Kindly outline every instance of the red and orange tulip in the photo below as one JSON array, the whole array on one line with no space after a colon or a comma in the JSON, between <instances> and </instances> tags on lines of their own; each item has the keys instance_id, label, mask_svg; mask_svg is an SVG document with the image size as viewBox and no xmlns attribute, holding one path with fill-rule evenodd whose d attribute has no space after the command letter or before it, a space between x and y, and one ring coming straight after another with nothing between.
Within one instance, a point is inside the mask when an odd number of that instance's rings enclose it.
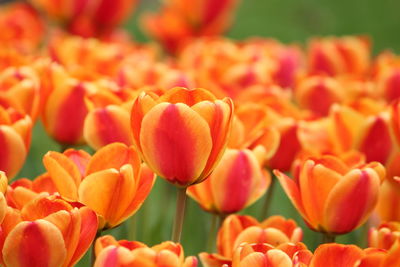
<instances>
[{"instance_id":1,"label":"red and orange tulip","mask_svg":"<svg viewBox=\"0 0 400 267\"><path fill-rule=\"evenodd\" d=\"M118 225L138 210L149 193L154 183L154 175L145 165L141 164L140 160L133 148L120 143L114 143L100 149L92 158L88 159L86 155L72 150L68 150L63 154L56 152L48 152L43 159L47 171L59 193L64 197L73 201L79 201L94 210L99 216L99 229L110 228Z\"/></svg>"},{"instance_id":2,"label":"red and orange tulip","mask_svg":"<svg viewBox=\"0 0 400 267\"><path fill-rule=\"evenodd\" d=\"M8 178L11 179L15 176L22 167L29 150L31 138L32 122L31 118L27 115L21 114L11 108L7 109L1 106L0 107L0 170L5 172Z\"/></svg>"},{"instance_id":3,"label":"red and orange tulip","mask_svg":"<svg viewBox=\"0 0 400 267\"><path fill-rule=\"evenodd\" d=\"M300 243L296 245L292 244L284 244L278 247L274 247L265 243L251 243L253 244L244 243L235 250L231 267L245 267L249 266L256 267L294 267L308 266L309 263L312 257L312 252L309 251L304 244ZM228 267L228 264L225 264L221 267Z\"/></svg>"},{"instance_id":4,"label":"red and orange tulip","mask_svg":"<svg viewBox=\"0 0 400 267\"><path fill-rule=\"evenodd\" d=\"M37 11L28 4L26 3L12 3L2 7L0 10L0 27L2 30L0 34L0 42L4 48L4 46L9 46L14 47L21 51L30 52L37 49L44 36L45 26Z\"/></svg>"},{"instance_id":5,"label":"red and orange tulip","mask_svg":"<svg viewBox=\"0 0 400 267\"><path fill-rule=\"evenodd\" d=\"M235 249L244 242L249 243L266 243L271 246L275 247L289 242L294 243L300 242L302 238L302 231L293 220L287 220L280 216L273 216L260 223L252 217L248 216L230 215L224 221L218 233L217 240L217 254L200 253L199 256L204 266L211 267L221 266L224 264L231 264Z\"/></svg>"},{"instance_id":6,"label":"red and orange tulip","mask_svg":"<svg viewBox=\"0 0 400 267\"><path fill-rule=\"evenodd\" d=\"M368 243L369 247L384 249L388 250L393 246L395 242L399 242L400 244L400 223L398 222L390 222L386 223L380 224L378 228L372 228L369 230L368 239Z\"/></svg>"},{"instance_id":7,"label":"red and orange tulip","mask_svg":"<svg viewBox=\"0 0 400 267\"><path fill-rule=\"evenodd\" d=\"M116 241L112 236L103 236L97 240L95 245L97 257L94 266L99 267L135 266L150 267L197 267L197 259L193 256L185 258L182 246L180 244L167 241L152 247L151 248L142 243L134 241L128 241L124 240L120 241Z\"/></svg>"},{"instance_id":8,"label":"red and orange tulip","mask_svg":"<svg viewBox=\"0 0 400 267\"><path fill-rule=\"evenodd\" d=\"M138 97L133 106L131 116L131 125L133 133L134 144L144 160L153 171L170 182L181 187L186 187L200 182L207 178L213 170L224 152L228 140L233 114L233 105L229 97L219 101L210 93L203 89L188 90L184 88L177 87L168 91L160 97L144 93Z\"/></svg>"},{"instance_id":9,"label":"red and orange tulip","mask_svg":"<svg viewBox=\"0 0 400 267\"><path fill-rule=\"evenodd\" d=\"M97 36L108 34L126 18L136 4L137 0L120 0L116 1L106 0L99 0L83 2L79 0L70 1L70 0L57 1L53 0L30 0L32 3L44 12L51 18L59 22L69 31L75 34L81 35L86 37Z\"/></svg>"},{"instance_id":10,"label":"red and orange tulip","mask_svg":"<svg viewBox=\"0 0 400 267\"><path fill-rule=\"evenodd\" d=\"M262 196L266 191L270 184L271 178L268 172L262 170L262 161L265 153L260 154L261 162L259 162L256 155L253 151L246 149L239 150L235 149L227 149L222 157L220 162L209 177L201 183L188 188L188 194L201 205L204 210L214 213L227 214L238 212L250 205Z\"/></svg>"},{"instance_id":11,"label":"red and orange tulip","mask_svg":"<svg viewBox=\"0 0 400 267\"><path fill-rule=\"evenodd\" d=\"M385 169L381 164L374 162L358 167L349 167L335 156L324 156L319 158L311 158L303 162L298 173L293 180L284 174L276 170L274 171L286 193L293 204L311 229L332 235L339 234L343 234L352 231L366 221L377 203L380 183L385 178Z\"/></svg>"},{"instance_id":12,"label":"red and orange tulip","mask_svg":"<svg viewBox=\"0 0 400 267\"><path fill-rule=\"evenodd\" d=\"M309 45L308 59L309 63L309 72L319 74L323 73L332 76L343 74L363 75L368 69L370 62L370 42L366 37L358 36L346 36L348 37L336 38L316 38L312 40Z\"/></svg>"},{"instance_id":13,"label":"red and orange tulip","mask_svg":"<svg viewBox=\"0 0 400 267\"><path fill-rule=\"evenodd\" d=\"M41 197L31 201L24 206L21 211L15 210L8 208L6 216L2 224L1 241L3 264L8 267L15 266L73 266L84 254L90 246L96 234L98 228L97 223L97 216L93 211L86 207L78 207L56 196L49 197Z\"/></svg>"},{"instance_id":14,"label":"red and orange tulip","mask_svg":"<svg viewBox=\"0 0 400 267\"><path fill-rule=\"evenodd\" d=\"M213 36L222 34L229 26L231 17L236 4L236 0L222 0L217 2L210 0L196 0L195 2L186 0L168 0L162 10L157 14L149 14L144 17L144 27L150 34L160 41L169 52L177 52L189 40L194 37L207 36Z\"/></svg>"}]
</instances>

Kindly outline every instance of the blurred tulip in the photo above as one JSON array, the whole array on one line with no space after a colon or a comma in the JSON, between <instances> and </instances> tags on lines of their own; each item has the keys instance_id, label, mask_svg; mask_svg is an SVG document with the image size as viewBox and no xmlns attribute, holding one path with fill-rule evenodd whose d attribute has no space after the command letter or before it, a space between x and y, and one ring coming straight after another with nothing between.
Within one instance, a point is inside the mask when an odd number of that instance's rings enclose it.
<instances>
[{"instance_id":1,"label":"blurred tulip","mask_svg":"<svg viewBox=\"0 0 400 267\"><path fill-rule=\"evenodd\" d=\"M167 51L174 53L180 50L187 41L194 37L219 35L226 31L230 24L233 11L236 5L237 0L222 0L217 2L210 0L196 0L195 2L186 0L168 0L158 14L147 14L143 19L143 25L146 31L160 41Z\"/></svg>"},{"instance_id":2,"label":"blurred tulip","mask_svg":"<svg viewBox=\"0 0 400 267\"><path fill-rule=\"evenodd\" d=\"M340 83L335 79L331 77L321 76L310 76L304 78L300 80L295 88L295 97L300 106L310 110L318 116L324 116L328 115L330 107L335 103L340 103L346 100L346 95L344 89Z\"/></svg>"},{"instance_id":3,"label":"blurred tulip","mask_svg":"<svg viewBox=\"0 0 400 267\"><path fill-rule=\"evenodd\" d=\"M11 3L5 6L0 9L0 27L2 30L0 33L0 43L4 46L9 46L14 47L21 51L31 52L37 48L44 37L45 25L36 10L26 3L16 2L18 3Z\"/></svg>"},{"instance_id":4,"label":"blurred tulip","mask_svg":"<svg viewBox=\"0 0 400 267\"><path fill-rule=\"evenodd\" d=\"M71 1L67 0L58 1L52 0L29 0L50 18L62 24L66 29L72 33L87 37L99 36L108 34L124 20L130 13L133 8L136 4L137 0L120 0L116 1L106 0L84 1L76 0Z\"/></svg>"},{"instance_id":5,"label":"blurred tulip","mask_svg":"<svg viewBox=\"0 0 400 267\"><path fill-rule=\"evenodd\" d=\"M88 111L84 101L85 96L92 86L90 83L85 83L74 79L65 74L60 77L61 79L56 80L43 105L42 117L42 121L46 131L51 137L62 144L71 145L81 144L84 142L83 135L83 124Z\"/></svg>"},{"instance_id":6,"label":"blurred tulip","mask_svg":"<svg viewBox=\"0 0 400 267\"><path fill-rule=\"evenodd\" d=\"M8 106L18 111L20 113L29 115L34 122L39 112L40 94L39 90L40 88L40 82L34 70L30 67L11 67L0 73L0 93L1 91L0 102L3 106Z\"/></svg>"},{"instance_id":7,"label":"blurred tulip","mask_svg":"<svg viewBox=\"0 0 400 267\"><path fill-rule=\"evenodd\" d=\"M336 157L330 156L325 156L318 158L310 158L303 163L298 174L293 180L284 174L276 170L274 172L291 201L311 229L330 235L343 234L352 231L365 222L375 207L378 199L379 187L381 182L385 176L385 169L381 164L374 162L358 167L349 167Z\"/></svg>"},{"instance_id":8,"label":"blurred tulip","mask_svg":"<svg viewBox=\"0 0 400 267\"><path fill-rule=\"evenodd\" d=\"M310 41L308 54L309 68L310 72L316 74L326 74L332 76L343 74L363 75L367 71L370 63L370 42L366 37L358 36L345 36L347 37L335 38L315 38Z\"/></svg>"},{"instance_id":9,"label":"blurred tulip","mask_svg":"<svg viewBox=\"0 0 400 267\"><path fill-rule=\"evenodd\" d=\"M182 246L180 244L167 241L149 248L144 244L139 242L122 240L117 242L112 236L103 236L97 240L96 245L95 243L97 256L94 266L99 267L135 266L152 267L197 267L197 259L193 256L185 258Z\"/></svg>"},{"instance_id":10,"label":"blurred tulip","mask_svg":"<svg viewBox=\"0 0 400 267\"><path fill-rule=\"evenodd\" d=\"M227 214L238 212L250 205L261 197L269 187L271 178L268 172L262 170L262 166L252 151L247 149L240 150L232 149L227 149L222 157L220 162L210 176L206 180L201 183L188 188L188 194L201 205L204 210L214 213Z\"/></svg>"},{"instance_id":11,"label":"blurred tulip","mask_svg":"<svg viewBox=\"0 0 400 267\"><path fill-rule=\"evenodd\" d=\"M2 227L2 242L4 266L74 266L89 248L97 232L97 216L93 211L86 207L76 207L69 203L55 196L49 197L40 197L30 202L20 211L9 209Z\"/></svg>"},{"instance_id":12,"label":"blurred tulip","mask_svg":"<svg viewBox=\"0 0 400 267\"><path fill-rule=\"evenodd\" d=\"M124 106L112 105L108 105L104 107L89 109L89 112L85 119L83 131L86 142L94 149L99 149L104 146L114 142L120 142L129 145L133 145L132 135L130 127L130 117L129 108L125 108Z\"/></svg>"},{"instance_id":13,"label":"blurred tulip","mask_svg":"<svg viewBox=\"0 0 400 267\"><path fill-rule=\"evenodd\" d=\"M231 264L235 249L244 242L249 243L266 243L272 247L272 248L289 242L294 243L300 242L302 238L302 231L293 220L287 220L280 216L273 216L260 223L256 220L249 216L229 215L224 221L218 233L217 240L217 254L200 253L199 256L204 266L210 267L221 266L224 264Z\"/></svg>"},{"instance_id":14,"label":"blurred tulip","mask_svg":"<svg viewBox=\"0 0 400 267\"><path fill-rule=\"evenodd\" d=\"M378 248L388 250L393 246L395 242L400 242L400 223L398 222L390 222L386 223L380 224L378 228L372 228L369 230L368 237L368 243L369 247Z\"/></svg>"},{"instance_id":15,"label":"blurred tulip","mask_svg":"<svg viewBox=\"0 0 400 267\"><path fill-rule=\"evenodd\" d=\"M158 98L149 94L143 94L138 97L133 106L131 116L131 125L133 133L134 144L144 160L153 171L168 181L180 187L186 187L201 182L210 175L223 153L227 143L232 119L233 105L229 98L218 100L210 93L203 89L188 90L184 88L177 87L168 91L162 96Z\"/></svg>"},{"instance_id":16,"label":"blurred tulip","mask_svg":"<svg viewBox=\"0 0 400 267\"><path fill-rule=\"evenodd\" d=\"M108 228L112 228L120 224L138 210L149 193L154 183L154 175L145 165L141 164L140 160L133 148L120 143L113 143L98 150L89 160L85 154L77 153L72 150L68 150L63 154L56 152L49 152L43 157L44 164L59 193L64 197L73 201L79 201L94 210L99 216L99 229Z\"/></svg>"},{"instance_id":17,"label":"blurred tulip","mask_svg":"<svg viewBox=\"0 0 400 267\"><path fill-rule=\"evenodd\" d=\"M27 115L23 115L10 108L6 109L1 106L0 107L0 170L5 172L8 178L11 179L15 176L22 167L29 150L31 138L32 124L31 118Z\"/></svg>"},{"instance_id":18,"label":"blurred tulip","mask_svg":"<svg viewBox=\"0 0 400 267\"><path fill-rule=\"evenodd\" d=\"M294 251L289 252L294 255L291 257L283 250L278 247L276 248L267 244L263 243L254 243L250 244L244 243L235 250L232 262L232 267L244 267L248 266L261 267L277 267L308 266L312 256L312 253L304 246L294 247ZM227 267L227 264L222 267ZM282 248L285 249L286 247Z\"/></svg>"}]
</instances>

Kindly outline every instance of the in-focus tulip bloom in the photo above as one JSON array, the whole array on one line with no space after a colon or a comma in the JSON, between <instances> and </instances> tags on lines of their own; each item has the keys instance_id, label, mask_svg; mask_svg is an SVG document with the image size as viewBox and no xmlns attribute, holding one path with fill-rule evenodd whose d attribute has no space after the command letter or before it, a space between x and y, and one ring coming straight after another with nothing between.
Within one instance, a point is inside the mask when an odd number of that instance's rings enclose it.
<instances>
[{"instance_id":1,"label":"in-focus tulip bloom","mask_svg":"<svg viewBox=\"0 0 400 267\"><path fill-rule=\"evenodd\" d=\"M38 47L44 36L45 27L43 22L37 11L28 4L19 2L17 3L12 3L5 6L2 4L0 11L0 27L2 30L0 33L0 43L4 46L9 46L14 47L21 51L29 52L34 50Z\"/></svg>"},{"instance_id":2,"label":"in-focus tulip bloom","mask_svg":"<svg viewBox=\"0 0 400 267\"><path fill-rule=\"evenodd\" d=\"M236 0L222 0L216 2L212 0L197 0L193 1L185 0L168 0L161 10L159 14L147 14L144 18L144 27L149 34L153 36L163 44L167 51L174 53L178 51L187 41L194 37L219 35L226 31L230 24L232 14L237 2Z\"/></svg>"},{"instance_id":3,"label":"in-focus tulip bloom","mask_svg":"<svg viewBox=\"0 0 400 267\"><path fill-rule=\"evenodd\" d=\"M180 244L167 241L152 247L151 248L140 242L123 240L118 242L111 236L103 236L97 240L95 245L97 257L94 266L97 267L107 267L130 266L153 267L197 267L197 258L192 256L185 258L182 246Z\"/></svg>"},{"instance_id":4,"label":"in-focus tulip bloom","mask_svg":"<svg viewBox=\"0 0 400 267\"><path fill-rule=\"evenodd\" d=\"M99 216L99 228L113 228L121 223L137 211L140 207L149 193L154 183L154 175L145 165L141 164L139 157L132 147L129 147L121 143L113 143L104 147L95 153L93 157L88 158L86 153L72 150L68 150L63 154L56 152L49 152L43 157L44 164L59 193L64 197L72 201L79 201L95 211Z\"/></svg>"},{"instance_id":5,"label":"in-focus tulip bloom","mask_svg":"<svg viewBox=\"0 0 400 267\"><path fill-rule=\"evenodd\" d=\"M309 45L308 59L309 63L309 70L311 73L326 74L333 76L344 74L363 75L368 69L370 61L371 47L370 42L366 37L358 36L346 36L348 37L336 38L316 38L312 40Z\"/></svg>"},{"instance_id":6,"label":"in-focus tulip bloom","mask_svg":"<svg viewBox=\"0 0 400 267\"><path fill-rule=\"evenodd\" d=\"M203 89L195 89L191 90L177 87L168 91L160 97L144 93L138 97L133 106L131 116L131 124L135 146L144 160L153 171L170 182L181 187L186 187L201 182L210 175L224 152L228 140L233 114L233 105L229 97L219 101L210 93Z\"/></svg>"},{"instance_id":7,"label":"in-focus tulip bloom","mask_svg":"<svg viewBox=\"0 0 400 267\"><path fill-rule=\"evenodd\" d=\"M0 171L4 171L9 179L12 179L22 167L29 150L31 138L32 122L31 118L27 115L21 114L11 108L6 109L0 106Z\"/></svg>"},{"instance_id":8,"label":"in-focus tulip bloom","mask_svg":"<svg viewBox=\"0 0 400 267\"><path fill-rule=\"evenodd\" d=\"M126 18L136 4L137 0L120 0L116 1L110 0L96 0L92 1L70 0L54 1L56 0L30 0L30 1L52 19L57 21L69 31L75 34L81 35L85 37L98 36L108 34Z\"/></svg>"},{"instance_id":9,"label":"in-focus tulip bloom","mask_svg":"<svg viewBox=\"0 0 400 267\"><path fill-rule=\"evenodd\" d=\"M271 177L267 171L262 170L262 166L255 154L251 150L245 149L240 150L234 149L227 149L211 175L206 180L201 183L188 188L188 194L201 205L204 210L214 213L227 214L238 212L250 205L261 197L266 191L270 185ZM264 158L264 153L262 153L261 158Z\"/></svg>"},{"instance_id":10,"label":"in-focus tulip bloom","mask_svg":"<svg viewBox=\"0 0 400 267\"><path fill-rule=\"evenodd\" d=\"M311 158L303 162L297 175L292 179L277 170L274 171L288 197L311 229L332 235L339 234L343 234L352 231L366 221L375 207L378 199L379 187L385 176L385 169L380 163L374 162L359 166L348 166L338 158L333 156L323 156L319 158Z\"/></svg>"},{"instance_id":11,"label":"in-focus tulip bloom","mask_svg":"<svg viewBox=\"0 0 400 267\"><path fill-rule=\"evenodd\" d=\"M95 237L98 228L97 218L96 213L80 204L70 203L56 196L42 197L33 200L23 207L21 211L16 210L9 208L2 224L1 241L3 264L8 267L15 266L74 266L89 248Z\"/></svg>"},{"instance_id":12,"label":"in-focus tulip bloom","mask_svg":"<svg viewBox=\"0 0 400 267\"><path fill-rule=\"evenodd\" d=\"M260 223L252 217L248 216L230 215L224 221L218 233L217 240L217 254L200 253L199 256L204 266L211 267L221 266L224 264L231 264L235 249L244 242L249 243L266 243L272 247L276 247L285 244L289 242L294 243L300 242L302 238L302 231L293 220L287 220L280 216L273 216Z\"/></svg>"}]
</instances>

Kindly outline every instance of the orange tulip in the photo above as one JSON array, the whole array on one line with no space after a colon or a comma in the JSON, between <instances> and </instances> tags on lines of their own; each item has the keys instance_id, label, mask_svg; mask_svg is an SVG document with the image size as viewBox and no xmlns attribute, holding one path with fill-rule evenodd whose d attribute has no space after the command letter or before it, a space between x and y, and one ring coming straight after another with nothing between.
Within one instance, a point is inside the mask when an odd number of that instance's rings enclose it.
<instances>
[{"instance_id":1,"label":"orange tulip","mask_svg":"<svg viewBox=\"0 0 400 267\"><path fill-rule=\"evenodd\" d=\"M370 61L370 43L367 38L359 36L346 36L348 37L336 38L316 38L312 40L309 45L309 70L313 73L324 73L333 76L344 74L351 74L360 75L364 74L368 69Z\"/></svg>"},{"instance_id":2,"label":"orange tulip","mask_svg":"<svg viewBox=\"0 0 400 267\"><path fill-rule=\"evenodd\" d=\"M210 175L223 153L227 143L233 114L233 105L229 97L219 101L210 93L203 89L188 90L184 88L177 87L168 91L162 97L156 97L145 93L139 96L133 106L131 116L131 124L133 133L134 145L150 168L160 176L179 187L186 187L201 182Z\"/></svg>"},{"instance_id":3,"label":"orange tulip","mask_svg":"<svg viewBox=\"0 0 400 267\"><path fill-rule=\"evenodd\" d=\"M333 243L328 244L324 244L320 246L315 250L314 255L308 267L317 267L321 266L332 267L346 267L350 266L359 267L395 267L400 265L400 250L398 245L397 245L388 251L370 248L364 250L354 245L345 245Z\"/></svg>"},{"instance_id":4,"label":"orange tulip","mask_svg":"<svg viewBox=\"0 0 400 267\"><path fill-rule=\"evenodd\" d=\"M4 106L11 107L16 110L20 113L29 115L34 122L39 112L40 95L39 92L39 80L36 74L32 68L28 67L10 67L2 72L0 75L0 91L2 94L0 97L0 103Z\"/></svg>"},{"instance_id":5,"label":"orange tulip","mask_svg":"<svg viewBox=\"0 0 400 267\"><path fill-rule=\"evenodd\" d=\"M211 0L196 0L195 2L186 0L169 0L158 14L148 14L143 18L144 27L150 34L160 41L169 52L176 52L180 50L183 44L193 37L221 35L227 29L230 23L232 14L236 4L236 0L224 0L216 2Z\"/></svg>"},{"instance_id":6,"label":"orange tulip","mask_svg":"<svg viewBox=\"0 0 400 267\"><path fill-rule=\"evenodd\" d=\"M197 267L197 259L194 257L190 257L184 258L184 254L182 246L179 244L168 241L152 247L151 248L142 243L134 241L130 242L125 240L117 242L112 236L103 236L96 241L96 251L97 257L94 266L99 267L135 266L152 267Z\"/></svg>"},{"instance_id":7,"label":"orange tulip","mask_svg":"<svg viewBox=\"0 0 400 267\"><path fill-rule=\"evenodd\" d=\"M299 82L295 88L295 97L300 106L304 108L308 109L318 116L324 116L328 115L331 106L335 103L340 103L346 100L346 95L343 86L335 79L331 77L321 76L309 76L304 78Z\"/></svg>"},{"instance_id":8,"label":"orange tulip","mask_svg":"<svg viewBox=\"0 0 400 267\"><path fill-rule=\"evenodd\" d=\"M1 106L0 107L0 170L5 172L9 179L13 178L18 172L23 165L29 149L31 139L32 121L28 115L23 115L10 108L6 109Z\"/></svg>"},{"instance_id":9,"label":"orange tulip","mask_svg":"<svg viewBox=\"0 0 400 267\"><path fill-rule=\"evenodd\" d=\"M43 104L42 117L43 124L47 133L57 141L63 144L73 145L83 143L83 124L88 111L84 101L85 96L90 89L92 85L72 78L67 73L63 73L56 79L54 79L54 83Z\"/></svg>"},{"instance_id":10,"label":"orange tulip","mask_svg":"<svg viewBox=\"0 0 400 267\"><path fill-rule=\"evenodd\" d=\"M73 33L87 37L96 36L107 34L122 22L130 13L133 8L136 4L137 0L121 0L117 1L103 0L98 0L87 2L83 2L79 0L75 0L71 1L67 0L60 1L50 0L29 0L51 18L59 22L68 30Z\"/></svg>"},{"instance_id":11,"label":"orange tulip","mask_svg":"<svg viewBox=\"0 0 400 267\"><path fill-rule=\"evenodd\" d=\"M201 205L203 209L209 212L227 214L238 212L250 205L261 197L266 191L270 184L271 178L268 172L262 170L262 166L258 160L255 153L247 149L238 150L234 149L227 149L221 159L221 160L211 175L203 182L188 188L188 194Z\"/></svg>"},{"instance_id":12,"label":"orange tulip","mask_svg":"<svg viewBox=\"0 0 400 267\"><path fill-rule=\"evenodd\" d=\"M395 242L400 242L400 223L398 222L390 222L386 223L380 224L378 228L372 228L369 230L368 237L368 243L369 247L384 249L388 250L393 246Z\"/></svg>"},{"instance_id":13,"label":"orange tulip","mask_svg":"<svg viewBox=\"0 0 400 267\"><path fill-rule=\"evenodd\" d=\"M280 216L273 216L260 223L251 217L249 216L229 215L224 221L218 233L217 240L217 247L218 253L216 254L200 253L199 255L203 265L208 267L221 266L224 264L231 264L235 249L244 242L249 243L266 243L272 247L276 247L289 242L296 243L301 241L302 237L302 231L293 220L287 220Z\"/></svg>"},{"instance_id":14,"label":"orange tulip","mask_svg":"<svg viewBox=\"0 0 400 267\"><path fill-rule=\"evenodd\" d=\"M235 251L232 262L232 267L245 267L249 266L260 267L280 267L307 266L311 259L312 254L304 245L300 245L296 246L292 244L285 245L281 248L279 247L275 248L265 243L256 243L250 244L244 243L238 247ZM222 267L227 267L230 265L226 264Z\"/></svg>"},{"instance_id":15,"label":"orange tulip","mask_svg":"<svg viewBox=\"0 0 400 267\"><path fill-rule=\"evenodd\" d=\"M291 201L311 229L332 235L339 234L343 234L352 231L366 221L376 205L378 198L379 187L381 182L385 176L385 169L381 164L374 162L358 167L349 167L335 156L323 156L319 158L311 158L302 163L297 176L293 179L276 170L274 172Z\"/></svg>"},{"instance_id":16,"label":"orange tulip","mask_svg":"<svg viewBox=\"0 0 400 267\"><path fill-rule=\"evenodd\" d=\"M98 151L89 160L85 154L77 153L72 150L67 150L67 153L62 154L57 152L48 152L43 159L47 171L59 193L64 197L73 201L79 201L94 210L99 216L99 229L110 228L117 226L137 211L140 207L152 188L154 181L154 175L145 165L141 164L140 159L132 147L128 147L121 143L113 143L104 147Z\"/></svg>"},{"instance_id":17,"label":"orange tulip","mask_svg":"<svg viewBox=\"0 0 400 267\"><path fill-rule=\"evenodd\" d=\"M1 235L2 255L4 266L73 266L84 254L88 249L93 241L97 231L97 216L93 211L86 207L76 207L56 196L49 197L40 197L30 202L20 211L9 209L3 222Z\"/></svg>"},{"instance_id":18,"label":"orange tulip","mask_svg":"<svg viewBox=\"0 0 400 267\"><path fill-rule=\"evenodd\" d=\"M0 9L0 27L2 30L0 34L0 43L4 46L9 46L14 47L21 51L25 51L30 52L37 48L44 36L45 26L37 11L29 5L25 3L13 3L5 6Z\"/></svg>"}]
</instances>

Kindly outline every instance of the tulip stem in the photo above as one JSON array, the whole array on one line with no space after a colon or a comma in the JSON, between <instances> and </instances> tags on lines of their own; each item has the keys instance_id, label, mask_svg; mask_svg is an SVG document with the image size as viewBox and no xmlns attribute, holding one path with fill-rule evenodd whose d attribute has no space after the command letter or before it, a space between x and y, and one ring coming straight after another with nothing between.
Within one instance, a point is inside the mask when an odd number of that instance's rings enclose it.
<instances>
[{"instance_id":1,"label":"tulip stem","mask_svg":"<svg viewBox=\"0 0 400 267\"><path fill-rule=\"evenodd\" d=\"M336 236L335 235L331 235L327 233L322 233L322 240L321 244L332 243L334 243L336 238Z\"/></svg>"},{"instance_id":2,"label":"tulip stem","mask_svg":"<svg viewBox=\"0 0 400 267\"><path fill-rule=\"evenodd\" d=\"M69 148L69 145L68 144L60 143L60 153L62 153Z\"/></svg>"},{"instance_id":3,"label":"tulip stem","mask_svg":"<svg viewBox=\"0 0 400 267\"><path fill-rule=\"evenodd\" d=\"M95 248L96 240L101 236L102 232L101 228L100 230L98 230L92 244L91 253L91 266L95 266L94 265L96 258Z\"/></svg>"},{"instance_id":4,"label":"tulip stem","mask_svg":"<svg viewBox=\"0 0 400 267\"><path fill-rule=\"evenodd\" d=\"M216 237L217 231L217 225L219 220L219 216L216 214L212 214L211 223L208 239L207 246L207 251L210 253L214 252L215 248Z\"/></svg>"},{"instance_id":5,"label":"tulip stem","mask_svg":"<svg viewBox=\"0 0 400 267\"><path fill-rule=\"evenodd\" d=\"M183 225L185 212L186 198L187 200L186 189L188 188L184 187L186 188L178 188L175 219L174 222L172 238L172 241L178 243L180 242Z\"/></svg>"},{"instance_id":6,"label":"tulip stem","mask_svg":"<svg viewBox=\"0 0 400 267\"><path fill-rule=\"evenodd\" d=\"M268 214L270 210L272 200L273 196L275 190L274 190L276 186L275 185L276 182L275 181L276 179L272 173L271 178L271 183L268 190L266 194L264 205L263 205L260 218L259 217L260 221L261 221L267 218Z\"/></svg>"},{"instance_id":7,"label":"tulip stem","mask_svg":"<svg viewBox=\"0 0 400 267\"><path fill-rule=\"evenodd\" d=\"M221 227L225 219L228 215L226 214L221 213L220 215L219 213L219 220L220 218L219 223L219 229Z\"/></svg>"}]
</instances>

